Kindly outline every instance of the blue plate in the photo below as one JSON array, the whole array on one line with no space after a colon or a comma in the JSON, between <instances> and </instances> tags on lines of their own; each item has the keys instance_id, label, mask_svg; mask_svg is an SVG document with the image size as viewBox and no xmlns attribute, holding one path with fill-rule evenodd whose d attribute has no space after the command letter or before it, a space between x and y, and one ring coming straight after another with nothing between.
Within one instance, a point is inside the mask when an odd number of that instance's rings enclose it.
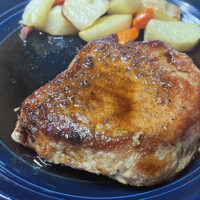
<instances>
[{"instance_id":1,"label":"blue plate","mask_svg":"<svg viewBox=\"0 0 200 200\"><path fill-rule=\"evenodd\" d=\"M85 43L78 36L60 37L50 37L35 31L31 33L26 44L22 43L18 36L20 27L18 23L24 8L28 1L11 0L0 1L0 112L0 199L11 200L9 199L30 200L63 199L71 200L78 199L138 199L187 200L200 200L200 158L198 157L180 174L173 180L174 181L152 187L144 187L140 188L136 187L126 186L103 176L99 176L59 165L57 166L49 164L37 156L35 152L16 143L11 140L10 136L16 121L16 114L13 109L20 106L23 99L36 89L50 80L66 68L78 51ZM182 20L193 22L200 24L200 0L186 0L182 1L174 0L173 2L181 6L182 12ZM189 53L197 66L200 66L200 46L197 46L193 51Z\"/></svg>"}]
</instances>

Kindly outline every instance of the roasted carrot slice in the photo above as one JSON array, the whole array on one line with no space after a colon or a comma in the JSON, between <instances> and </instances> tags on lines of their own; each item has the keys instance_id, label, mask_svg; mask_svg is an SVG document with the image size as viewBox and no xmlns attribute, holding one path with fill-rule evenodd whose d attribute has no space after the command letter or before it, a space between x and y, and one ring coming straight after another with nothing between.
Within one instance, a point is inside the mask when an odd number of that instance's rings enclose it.
<instances>
[{"instance_id":1,"label":"roasted carrot slice","mask_svg":"<svg viewBox=\"0 0 200 200\"><path fill-rule=\"evenodd\" d=\"M55 0L55 1L52 7L59 5L63 5L65 1L66 0Z\"/></svg>"},{"instance_id":2,"label":"roasted carrot slice","mask_svg":"<svg viewBox=\"0 0 200 200\"><path fill-rule=\"evenodd\" d=\"M144 29L149 21L153 18L153 10L152 8L148 8L144 10L136 16L133 20L133 26L138 29Z\"/></svg>"},{"instance_id":3,"label":"roasted carrot slice","mask_svg":"<svg viewBox=\"0 0 200 200\"><path fill-rule=\"evenodd\" d=\"M119 41L118 43L121 44L125 44L129 41L131 40L135 40L138 36L139 34L139 30L137 28L133 27L133 28L128 29L117 33Z\"/></svg>"},{"instance_id":4,"label":"roasted carrot slice","mask_svg":"<svg viewBox=\"0 0 200 200\"><path fill-rule=\"evenodd\" d=\"M33 27L31 26L24 26L20 31L20 35L19 33L20 38L24 41L26 41L28 35L33 29Z\"/></svg>"}]
</instances>

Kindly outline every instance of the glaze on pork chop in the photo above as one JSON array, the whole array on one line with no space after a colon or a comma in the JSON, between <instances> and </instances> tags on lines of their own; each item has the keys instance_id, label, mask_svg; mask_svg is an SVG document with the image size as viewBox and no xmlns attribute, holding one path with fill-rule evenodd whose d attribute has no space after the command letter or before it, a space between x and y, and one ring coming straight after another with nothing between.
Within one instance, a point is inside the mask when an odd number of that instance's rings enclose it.
<instances>
[{"instance_id":1,"label":"glaze on pork chop","mask_svg":"<svg viewBox=\"0 0 200 200\"><path fill-rule=\"evenodd\" d=\"M23 102L20 115L12 137L15 141L33 149L42 157L48 161L57 164L61 163L71 167L85 170L93 173L106 175L125 184L141 186L153 185L170 179L187 166L197 151L200 139L200 72L187 55L173 50L165 43L160 41L142 42L130 42L125 45L119 45L117 36L113 34L106 38L100 39L88 44L80 50L68 69L60 74L52 81L34 92Z\"/></svg>"}]
</instances>

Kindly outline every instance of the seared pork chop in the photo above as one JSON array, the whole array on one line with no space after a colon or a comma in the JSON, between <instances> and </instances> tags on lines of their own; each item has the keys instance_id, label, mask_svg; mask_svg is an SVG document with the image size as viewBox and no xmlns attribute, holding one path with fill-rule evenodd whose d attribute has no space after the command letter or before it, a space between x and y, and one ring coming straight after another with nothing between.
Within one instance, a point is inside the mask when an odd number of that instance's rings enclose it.
<instances>
[{"instance_id":1,"label":"seared pork chop","mask_svg":"<svg viewBox=\"0 0 200 200\"><path fill-rule=\"evenodd\" d=\"M117 35L113 34L106 38L96 40L88 44L80 50L68 69L60 74L52 81L34 92L22 103L21 112L15 129L12 136L15 141L33 149L42 157L48 161L57 164L61 163L73 168L82 169L93 173L106 175L122 183L139 186L146 186L156 184L170 179L187 166L197 151L200 140L200 72L187 55L173 50L165 43L160 41L140 42L131 41L125 45L119 45Z\"/></svg>"}]
</instances>

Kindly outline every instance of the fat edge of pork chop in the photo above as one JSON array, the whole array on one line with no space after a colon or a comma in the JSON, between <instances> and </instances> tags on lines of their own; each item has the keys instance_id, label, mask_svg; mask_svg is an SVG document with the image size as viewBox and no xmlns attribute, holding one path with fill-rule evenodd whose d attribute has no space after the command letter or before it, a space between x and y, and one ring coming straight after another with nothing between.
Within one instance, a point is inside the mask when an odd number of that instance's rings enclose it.
<instances>
[{"instance_id":1,"label":"fat edge of pork chop","mask_svg":"<svg viewBox=\"0 0 200 200\"><path fill-rule=\"evenodd\" d=\"M85 46L75 58L68 69L57 76L54 80L37 90L33 94L26 98L22 105L20 115L12 137L15 141L33 149L42 157L48 161L57 164L61 163L73 168L82 169L93 173L106 175L122 183L139 186L147 186L156 184L170 179L187 166L197 151L200 138L200 72L187 55L173 50L165 43L160 41L142 42L130 42L124 46L117 43L118 39L116 35L110 35L109 37L97 40Z\"/></svg>"}]
</instances>

